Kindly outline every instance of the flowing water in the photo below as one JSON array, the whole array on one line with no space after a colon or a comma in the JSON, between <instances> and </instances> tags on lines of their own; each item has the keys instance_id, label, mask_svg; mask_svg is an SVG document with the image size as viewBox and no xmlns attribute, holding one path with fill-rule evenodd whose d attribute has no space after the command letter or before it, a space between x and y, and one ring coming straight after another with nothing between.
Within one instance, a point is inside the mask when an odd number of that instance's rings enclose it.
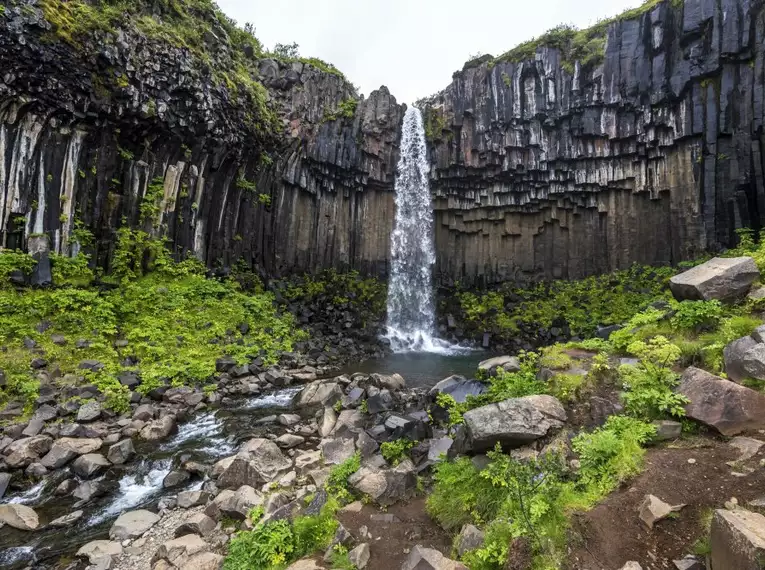
<instances>
[{"instance_id":1,"label":"flowing water","mask_svg":"<svg viewBox=\"0 0 765 570\"><path fill-rule=\"evenodd\" d=\"M290 410L295 396L300 388L292 387L246 400L236 409L200 413L179 426L177 433L160 445L145 442L136 446L137 459L124 466L114 466L104 475L91 481L103 484L109 489L105 495L77 508L84 511L83 517L74 526L63 529L45 529L32 533L17 531L6 526L0 533L0 568L13 570L24 568L31 564L41 564L45 567L63 555L70 555L88 541L107 537L112 522L123 512L139 508L153 508L164 495L176 495L179 490L201 488L202 479L193 479L184 487L166 490L162 485L165 476L186 457L208 464L235 453L243 441L264 435L269 429L268 425L257 422L262 418ZM34 508L43 524L75 510L73 497L56 497L53 492L59 483L73 474L67 468L54 473L22 492L10 492L0 503L22 503Z\"/></svg>"},{"instance_id":2,"label":"flowing water","mask_svg":"<svg viewBox=\"0 0 765 570\"><path fill-rule=\"evenodd\" d=\"M401 149L395 185L396 205L395 225L391 238L391 274L388 287L387 310L387 336L394 353L421 352L449 355L466 351L464 347L453 345L435 336L435 307L432 282L432 269L435 262L435 250L433 230L433 212L429 187L429 167L425 134L421 112L416 107L410 107L405 113L402 130Z\"/></svg>"}]
</instances>

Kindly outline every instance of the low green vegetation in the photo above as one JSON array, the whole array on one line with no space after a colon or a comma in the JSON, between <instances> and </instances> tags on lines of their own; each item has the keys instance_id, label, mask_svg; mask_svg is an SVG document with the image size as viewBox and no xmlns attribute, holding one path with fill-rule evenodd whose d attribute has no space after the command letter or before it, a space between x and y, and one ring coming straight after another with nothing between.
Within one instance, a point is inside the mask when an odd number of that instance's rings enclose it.
<instances>
[{"instance_id":1,"label":"low green vegetation","mask_svg":"<svg viewBox=\"0 0 765 570\"><path fill-rule=\"evenodd\" d=\"M266 362L275 362L280 351L287 351L305 334L295 328L292 316L278 313L272 294L265 292L257 280L247 292L234 279L218 280L205 278L205 269L196 259L174 262L163 243L142 232L122 229L114 256L113 274L103 280L113 282L113 287L90 287L94 274L84 253L72 258L52 255L53 274L57 286L49 289L13 289L5 276L0 291L0 368L6 374L6 385L0 392L2 401L17 398L31 405L40 383L31 365L33 358L44 358L49 370L56 370L62 384L74 384L80 376L97 386L107 397L107 404L119 412L126 409L129 393L117 378L125 371L137 371L142 381L139 390L145 392L164 384L179 385L205 383L214 376L216 358L229 355L242 364L259 355ZM31 265L23 253L0 253L0 267L5 273L17 269L29 271ZM98 361L94 369L81 369L81 362Z\"/></svg>"},{"instance_id":2,"label":"low green vegetation","mask_svg":"<svg viewBox=\"0 0 765 570\"><path fill-rule=\"evenodd\" d=\"M456 531L468 522L484 527L485 537L482 547L464 554L463 560L471 570L500 570L505 568L512 539L522 537L530 542L534 558L533 568L538 570L559 568L565 560L569 517L575 511L590 508L623 481L639 472L644 454L643 447L655 433L655 428L649 424L624 416L614 416L600 429L577 436L572 443L582 466L573 472L555 452L546 453L535 459L521 461L504 454L499 447L488 454L490 463L480 471L468 457L440 464L435 468L434 488L427 501L428 513L446 529Z\"/></svg>"},{"instance_id":3,"label":"low green vegetation","mask_svg":"<svg viewBox=\"0 0 765 570\"><path fill-rule=\"evenodd\" d=\"M340 102L335 111L325 110L324 115L321 123L334 121L340 119L353 119L358 104L358 100L352 97Z\"/></svg>"},{"instance_id":4,"label":"low green vegetation","mask_svg":"<svg viewBox=\"0 0 765 570\"><path fill-rule=\"evenodd\" d=\"M392 441L381 443L380 450L383 457L389 464L396 466L409 457L409 453L414 444L412 441L405 439L400 439Z\"/></svg>"},{"instance_id":5,"label":"low green vegetation","mask_svg":"<svg viewBox=\"0 0 765 570\"><path fill-rule=\"evenodd\" d=\"M677 271L671 268L655 268L637 265L627 270L571 281L564 280L542 283L526 287L506 285L497 290L480 294L468 291L458 293L459 311L470 330L477 332L491 331L500 339L509 340L523 334L524 330L568 326L571 336L587 337L594 335L598 326L624 323L636 313L657 300L669 300L668 279Z\"/></svg>"},{"instance_id":6,"label":"low green vegetation","mask_svg":"<svg viewBox=\"0 0 765 570\"><path fill-rule=\"evenodd\" d=\"M228 554L223 565L224 570L249 570L253 569L274 570L285 568L288 564L306 555L329 547L338 525L335 514L340 506L335 499L330 498L317 516L299 516L291 522L284 520L272 521L257 524L253 530L240 532L235 535L231 541Z\"/></svg>"},{"instance_id":7,"label":"low green vegetation","mask_svg":"<svg viewBox=\"0 0 765 570\"><path fill-rule=\"evenodd\" d=\"M252 520L255 526L252 530L238 532L232 540L224 565L224 570L281 570L295 560L318 551L325 551L330 545L338 525L336 513L341 506L349 502L354 498L348 486L348 478L360 468L360 455L357 453L343 463L332 468L325 487L329 497L317 516L299 516L291 522L284 520L260 522L260 516ZM331 556L332 569L340 570L353 570L347 551L342 545L336 545Z\"/></svg>"}]
</instances>

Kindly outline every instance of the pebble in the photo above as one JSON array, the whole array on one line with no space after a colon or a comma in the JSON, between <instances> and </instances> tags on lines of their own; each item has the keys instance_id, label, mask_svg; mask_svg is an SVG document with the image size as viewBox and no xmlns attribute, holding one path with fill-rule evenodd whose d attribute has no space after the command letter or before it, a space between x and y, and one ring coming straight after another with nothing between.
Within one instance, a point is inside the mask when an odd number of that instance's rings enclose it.
<instances>
[{"instance_id":1,"label":"pebble","mask_svg":"<svg viewBox=\"0 0 765 570\"><path fill-rule=\"evenodd\" d=\"M690 458L686 461L690 464L694 464L696 463L696 459L692 458Z\"/></svg>"}]
</instances>

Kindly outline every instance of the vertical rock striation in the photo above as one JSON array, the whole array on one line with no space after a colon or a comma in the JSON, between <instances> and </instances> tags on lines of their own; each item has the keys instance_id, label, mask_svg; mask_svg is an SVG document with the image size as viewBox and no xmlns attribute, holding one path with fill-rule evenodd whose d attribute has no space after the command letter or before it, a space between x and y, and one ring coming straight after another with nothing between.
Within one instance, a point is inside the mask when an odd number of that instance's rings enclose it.
<instances>
[{"instance_id":1,"label":"vertical rock striation","mask_svg":"<svg viewBox=\"0 0 765 570\"><path fill-rule=\"evenodd\" d=\"M151 37L128 25L90 34L73 43L61 40L44 9L52 3L34 0L5 6L0 21L0 246L26 248L30 236L47 235L53 252L70 256L79 250L75 229L87 226L96 236L92 249L98 266L109 268L117 229L124 224L167 237L178 256L192 254L212 265L231 265L241 259L271 275L331 268L383 275L387 273L389 238L394 216L393 183L402 108L384 87L361 100L343 76L305 64L253 58L263 90L277 114L277 136L268 136L258 109L232 81L231 69L215 75L215 67L231 61L225 30L212 20L204 48L218 60L203 62L194 51ZM141 204L155 199L159 211L142 211ZM356 101L348 113L337 112L346 101Z\"/></svg>"},{"instance_id":2,"label":"vertical rock striation","mask_svg":"<svg viewBox=\"0 0 765 570\"><path fill-rule=\"evenodd\" d=\"M455 75L451 85L422 104L430 123L433 162L431 187L435 198L438 266L442 280L487 283L519 278L572 278L622 268L635 262L656 264L673 263L732 244L736 227L761 226L765 210L762 156L765 76L765 16L762 3L745 0L666 0L634 19L620 20L608 26L602 63L583 67L579 62L565 62L560 50L539 46L532 61L477 60Z\"/></svg>"}]
</instances>

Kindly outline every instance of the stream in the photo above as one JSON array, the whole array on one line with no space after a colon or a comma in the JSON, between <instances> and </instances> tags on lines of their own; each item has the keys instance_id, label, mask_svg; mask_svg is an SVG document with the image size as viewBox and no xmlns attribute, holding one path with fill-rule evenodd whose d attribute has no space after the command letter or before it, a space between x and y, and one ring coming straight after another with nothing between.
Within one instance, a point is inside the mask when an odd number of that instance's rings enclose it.
<instances>
[{"instance_id":1,"label":"stream","mask_svg":"<svg viewBox=\"0 0 765 570\"><path fill-rule=\"evenodd\" d=\"M254 437L265 436L274 424L258 422L264 418L292 410L292 401L302 387L290 387L271 393L241 400L236 408L199 412L184 423L180 423L175 434L161 443L135 441L136 457L126 465L114 465L103 475L90 481L106 487L104 494L84 505L75 507L77 499L71 496L58 497L53 492L64 479L76 478L68 468L56 471L24 491L9 494L0 503L23 503L35 509L43 525L59 517L80 509L84 511L82 518L72 526L65 528L47 528L31 533L4 527L0 533L0 568L15 570L38 564L49 567L61 558L72 556L79 547L92 540L107 538L112 523L122 512L142 508L155 509L160 498L185 490L202 488L204 480L194 477L184 485L164 490L162 484L164 477L183 460L190 459L209 465L224 457L233 455L242 443ZM427 388L453 373L472 377L479 361L487 357L485 352L475 351L452 356L429 353L392 354L381 360L372 360L346 367L337 374L359 372L401 373L409 387ZM314 414L305 410L302 414L305 419Z\"/></svg>"}]
</instances>

